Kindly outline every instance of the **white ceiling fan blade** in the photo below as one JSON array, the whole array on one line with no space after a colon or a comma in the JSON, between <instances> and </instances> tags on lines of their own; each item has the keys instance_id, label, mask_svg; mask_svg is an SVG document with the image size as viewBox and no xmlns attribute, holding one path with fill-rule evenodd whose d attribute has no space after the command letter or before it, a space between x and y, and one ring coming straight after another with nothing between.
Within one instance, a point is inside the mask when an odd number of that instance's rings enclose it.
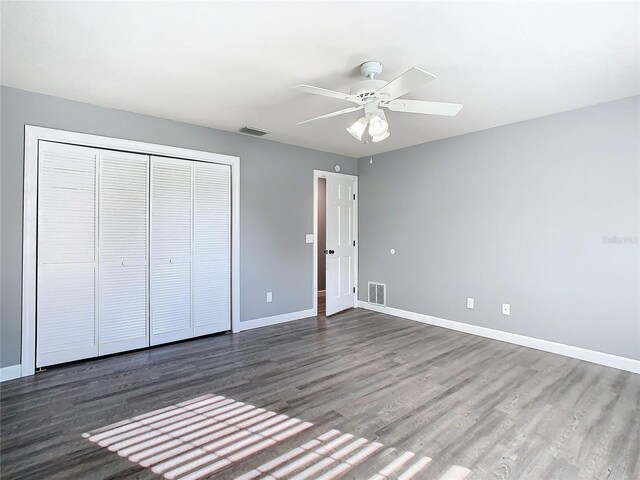
<instances>
[{"instance_id":1,"label":"white ceiling fan blade","mask_svg":"<svg viewBox=\"0 0 640 480\"><path fill-rule=\"evenodd\" d=\"M353 112L360 110L365 107L361 105L360 106L356 106L337 111L317 117L310 119L297 123L299 125L307 123L318 120L332 117Z\"/></svg>"},{"instance_id":2,"label":"white ceiling fan blade","mask_svg":"<svg viewBox=\"0 0 640 480\"><path fill-rule=\"evenodd\" d=\"M398 99L382 105L388 108L392 111L399 112L449 116L453 116L457 115L464 105L460 104L416 100Z\"/></svg>"},{"instance_id":3,"label":"white ceiling fan blade","mask_svg":"<svg viewBox=\"0 0 640 480\"><path fill-rule=\"evenodd\" d=\"M427 72L416 67L412 67L412 68L386 85L376 91L375 94L384 101L387 101L395 99L417 88L422 85L435 79L435 76Z\"/></svg>"},{"instance_id":4,"label":"white ceiling fan blade","mask_svg":"<svg viewBox=\"0 0 640 480\"><path fill-rule=\"evenodd\" d=\"M353 102L360 103L358 97L348 94L326 89L309 85L297 85L290 88L303 92L323 96L330 97Z\"/></svg>"}]
</instances>

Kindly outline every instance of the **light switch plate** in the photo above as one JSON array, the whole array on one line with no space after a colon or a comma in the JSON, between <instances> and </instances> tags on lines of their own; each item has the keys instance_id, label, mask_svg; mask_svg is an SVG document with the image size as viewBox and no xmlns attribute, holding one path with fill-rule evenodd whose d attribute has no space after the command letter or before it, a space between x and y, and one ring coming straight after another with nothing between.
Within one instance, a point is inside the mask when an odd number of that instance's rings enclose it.
<instances>
[{"instance_id":1,"label":"light switch plate","mask_svg":"<svg viewBox=\"0 0 640 480\"><path fill-rule=\"evenodd\" d=\"M471 297L467 298L467 308L470 309L474 309L474 298L469 298Z\"/></svg>"},{"instance_id":2,"label":"light switch plate","mask_svg":"<svg viewBox=\"0 0 640 480\"><path fill-rule=\"evenodd\" d=\"M266 295L266 301L267 303L272 302L272 292L267 292Z\"/></svg>"},{"instance_id":3,"label":"light switch plate","mask_svg":"<svg viewBox=\"0 0 640 480\"><path fill-rule=\"evenodd\" d=\"M311 244L315 241L314 240L313 234L306 234L306 242L307 244Z\"/></svg>"},{"instance_id":4,"label":"light switch plate","mask_svg":"<svg viewBox=\"0 0 640 480\"><path fill-rule=\"evenodd\" d=\"M503 302L502 307L502 314L505 315L510 315L510 304L504 304Z\"/></svg>"}]
</instances>

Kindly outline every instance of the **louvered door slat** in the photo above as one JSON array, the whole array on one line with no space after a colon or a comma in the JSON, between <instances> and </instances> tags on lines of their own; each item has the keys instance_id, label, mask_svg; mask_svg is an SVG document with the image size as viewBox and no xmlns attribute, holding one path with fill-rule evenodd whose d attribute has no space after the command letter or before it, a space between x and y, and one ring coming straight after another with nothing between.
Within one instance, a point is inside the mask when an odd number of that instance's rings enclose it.
<instances>
[{"instance_id":1,"label":"louvered door slat","mask_svg":"<svg viewBox=\"0 0 640 480\"><path fill-rule=\"evenodd\" d=\"M103 151L100 156L99 216L100 220L99 305L100 355L141 348L149 345L147 303L148 193L148 156L123 152Z\"/></svg>"},{"instance_id":2,"label":"louvered door slat","mask_svg":"<svg viewBox=\"0 0 640 480\"><path fill-rule=\"evenodd\" d=\"M41 367L98 355L96 323L96 180L97 150L91 148L45 142L39 143L38 187L38 254L36 366Z\"/></svg>"},{"instance_id":3,"label":"louvered door slat","mask_svg":"<svg viewBox=\"0 0 640 480\"><path fill-rule=\"evenodd\" d=\"M152 157L151 162L151 332L150 341L154 345L193 337L191 272L192 252L192 177L193 163L185 160Z\"/></svg>"},{"instance_id":4,"label":"louvered door slat","mask_svg":"<svg viewBox=\"0 0 640 480\"><path fill-rule=\"evenodd\" d=\"M230 166L196 162L194 168L194 259L193 263L194 335L202 335L230 330L230 211L231 205L230 192Z\"/></svg>"},{"instance_id":5,"label":"louvered door slat","mask_svg":"<svg viewBox=\"0 0 640 480\"><path fill-rule=\"evenodd\" d=\"M191 318L191 266L188 262L178 264L156 265L152 267L153 290L152 305L152 345L192 337Z\"/></svg>"}]
</instances>

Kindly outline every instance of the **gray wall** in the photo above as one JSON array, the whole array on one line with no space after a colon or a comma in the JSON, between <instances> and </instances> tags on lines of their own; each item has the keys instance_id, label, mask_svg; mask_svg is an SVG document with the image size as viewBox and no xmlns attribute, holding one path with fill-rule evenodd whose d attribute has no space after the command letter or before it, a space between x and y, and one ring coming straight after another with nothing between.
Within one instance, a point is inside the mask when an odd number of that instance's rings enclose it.
<instances>
[{"instance_id":1,"label":"gray wall","mask_svg":"<svg viewBox=\"0 0 640 480\"><path fill-rule=\"evenodd\" d=\"M24 125L26 124L188 148L238 156L241 160L241 320L248 320L312 308L313 245L305 243L305 234L313 232L313 169L332 171L337 162L345 173L356 174L358 160L232 133L36 94L2 86L0 91L1 121L1 267L0 367L20 364L21 312L21 275ZM265 303L266 291L273 291L273 303Z\"/></svg>"},{"instance_id":2,"label":"gray wall","mask_svg":"<svg viewBox=\"0 0 640 480\"><path fill-rule=\"evenodd\" d=\"M640 163L640 96L412 147L376 156L371 166L367 158L359 159L360 221L360 300L366 300L366 281L380 281L388 284L388 306L636 359L640 359L640 260L638 243L640 207L639 167ZM501 316L500 307L502 302L511 304L511 316ZM476 309L466 310L466 297L475 297ZM606 243L613 240L605 237L619 237L621 243ZM396 255L390 256L389 248L396 248Z\"/></svg>"},{"instance_id":3,"label":"gray wall","mask_svg":"<svg viewBox=\"0 0 640 480\"><path fill-rule=\"evenodd\" d=\"M318 291L326 290L326 256L324 252L326 248L326 178L318 178L318 233L317 251L318 261Z\"/></svg>"}]
</instances>

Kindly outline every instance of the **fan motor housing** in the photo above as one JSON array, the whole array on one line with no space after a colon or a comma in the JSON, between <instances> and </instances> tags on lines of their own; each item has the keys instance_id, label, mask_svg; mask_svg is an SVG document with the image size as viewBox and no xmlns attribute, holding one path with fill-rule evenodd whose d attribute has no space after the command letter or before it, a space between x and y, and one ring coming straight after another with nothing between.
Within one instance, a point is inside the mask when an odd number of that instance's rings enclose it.
<instances>
[{"instance_id":1,"label":"fan motor housing","mask_svg":"<svg viewBox=\"0 0 640 480\"><path fill-rule=\"evenodd\" d=\"M351 87L350 94L357 96L362 100L366 100L370 98L375 98L374 93L389 82L382 80L377 80L374 79L370 80L365 80L358 82Z\"/></svg>"}]
</instances>

